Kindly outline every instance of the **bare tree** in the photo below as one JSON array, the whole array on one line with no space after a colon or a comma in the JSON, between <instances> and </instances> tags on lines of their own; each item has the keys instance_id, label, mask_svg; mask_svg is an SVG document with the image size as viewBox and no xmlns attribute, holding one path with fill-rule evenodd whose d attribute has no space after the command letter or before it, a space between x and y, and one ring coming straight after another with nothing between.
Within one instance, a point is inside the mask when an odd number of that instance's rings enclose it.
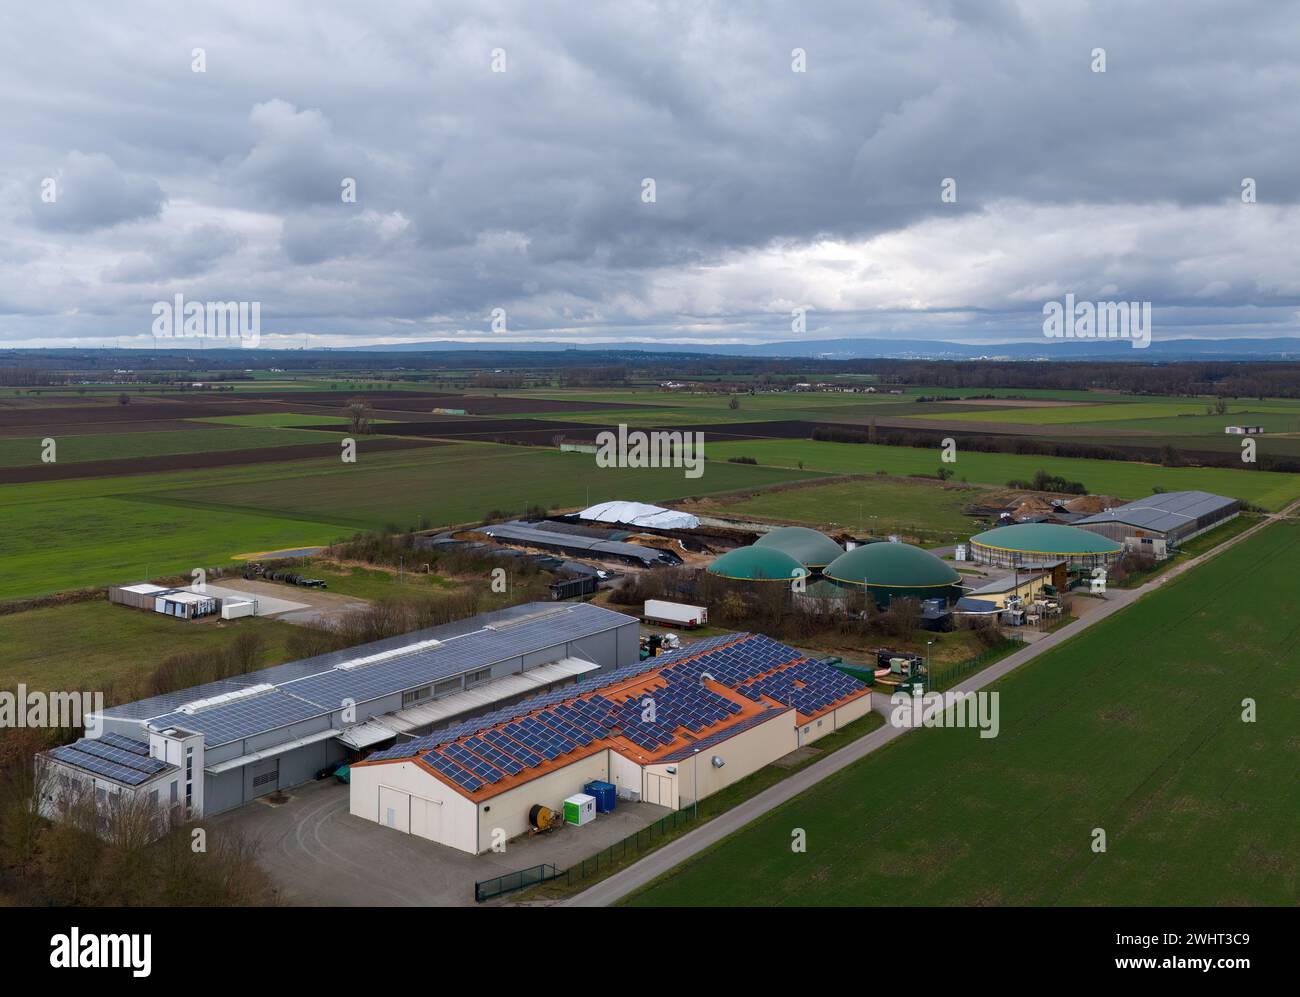
<instances>
[{"instance_id":1,"label":"bare tree","mask_svg":"<svg viewBox=\"0 0 1300 997\"><path fill-rule=\"evenodd\" d=\"M373 417L373 411L368 401L363 397L354 397L345 403L343 411L352 432L358 434L369 434L371 430Z\"/></svg>"}]
</instances>

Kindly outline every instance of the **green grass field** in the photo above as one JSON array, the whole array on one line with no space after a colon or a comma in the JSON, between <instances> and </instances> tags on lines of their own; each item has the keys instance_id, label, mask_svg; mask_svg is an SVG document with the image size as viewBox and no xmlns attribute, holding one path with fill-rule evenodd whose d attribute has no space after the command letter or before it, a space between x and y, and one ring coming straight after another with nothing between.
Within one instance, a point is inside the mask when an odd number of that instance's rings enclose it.
<instances>
[{"instance_id":1,"label":"green grass field","mask_svg":"<svg viewBox=\"0 0 1300 997\"><path fill-rule=\"evenodd\" d=\"M645 501L659 501L732 489L755 488L816 475L781 469L710 463L701 479L686 479L681 469L600 469L589 455L562 454L555 450L473 443L368 455L362 439L356 464L325 459L5 486L0 495L0 599L129 581L227 563L233 555L250 551L326 544L361 530L387 527L434 526L477 520L492 509L519 514L533 504L569 508L630 495Z\"/></svg>"},{"instance_id":2,"label":"green grass field","mask_svg":"<svg viewBox=\"0 0 1300 997\"><path fill-rule=\"evenodd\" d=\"M1280 522L1000 680L1000 736L983 740L969 728L914 731L791 801L630 899L634 905L1192 905L1296 905L1300 852L1300 735L1300 632L1292 609L1295 565L1300 561L1300 522ZM807 831L807 853L790 850L794 827ZM1257 722L1241 721L1245 696L1257 703ZM1109 838L1104 854L1091 850L1095 827Z\"/></svg>"},{"instance_id":3,"label":"green grass field","mask_svg":"<svg viewBox=\"0 0 1300 997\"><path fill-rule=\"evenodd\" d=\"M264 638L263 666L288 660L285 644L293 625L260 618L249 618L218 625L211 621L189 622L126 607L112 605L104 599L0 615L0 689L11 689L22 681L32 690L102 690L107 686L153 671L166 657L179 652L212 649L225 646L239 633L253 632Z\"/></svg>"},{"instance_id":4,"label":"green grass field","mask_svg":"<svg viewBox=\"0 0 1300 997\"><path fill-rule=\"evenodd\" d=\"M834 483L773 491L727 501L727 513L785 520L831 529L847 529L860 534L879 535L896 532L914 535L916 530L963 540L983 527L962 512L963 508L982 499L985 490L973 487L948 487L917 481L871 477L859 481Z\"/></svg>"},{"instance_id":5,"label":"green grass field","mask_svg":"<svg viewBox=\"0 0 1300 997\"><path fill-rule=\"evenodd\" d=\"M1009 480L1029 480L1039 468L1073 481L1080 481L1092 492L1131 500L1149 495L1158 486L1168 491L1198 489L1243 499L1273 511L1300 497L1300 476L1284 473L1196 467L1174 468L1128 462L959 451L956 463L949 465L958 481L964 479L972 483L1005 486ZM938 450L904 447L791 440L758 440L709 444L707 452L710 460L724 461L731 456L753 456L762 465L806 468L842 473L871 473L881 470L897 475L933 475L941 464Z\"/></svg>"},{"instance_id":6,"label":"green grass field","mask_svg":"<svg viewBox=\"0 0 1300 997\"><path fill-rule=\"evenodd\" d=\"M632 494L648 502L797 480L808 475L783 469L709 464L703 477L689 480L680 469L598 468L590 455L561 453L551 449L461 443L426 450L379 454L348 466L304 461L270 478L249 478L225 484L158 493L160 499L224 509L309 518L359 529L425 523L433 525L476 521L493 509L517 514L534 504L548 508L575 507Z\"/></svg>"}]
</instances>

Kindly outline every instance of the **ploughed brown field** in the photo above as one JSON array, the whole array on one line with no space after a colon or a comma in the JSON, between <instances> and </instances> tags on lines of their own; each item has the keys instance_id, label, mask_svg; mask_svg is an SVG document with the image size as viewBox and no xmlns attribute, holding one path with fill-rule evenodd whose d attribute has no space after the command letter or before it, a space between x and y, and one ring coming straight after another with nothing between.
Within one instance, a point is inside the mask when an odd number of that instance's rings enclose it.
<instances>
[{"instance_id":1,"label":"ploughed brown field","mask_svg":"<svg viewBox=\"0 0 1300 997\"><path fill-rule=\"evenodd\" d=\"M0 469L0 484L116 476L120 475L278 462L340 456L339 442L328 442L294 446L137 457L110 460L57 463ZM426 448L443 445L429 440L371 438L366 437L360 444L368 453ZM157 423L150 428L159 428Z\"/></svg>"},{"instance_id":2,"label":"ploughed brown field","mask_svg":"<svg viewBox=\"0 0 1300 997\"><path fill-rule=\"evenodd\" d=\"M181 420L283 411L285 406L263 402L246 405L229 397L199 402L186 399L174 400L132 395L129 405L93 403L78 405L63 404L58 406L0 407L0 435L5 437L103 432L131 432L205 428L191 423L175 424Z\"/></svg>"},{"instance_id":3,"label":"ploughed brown field","mask_svg":"<svg viewBox=\"0 0 1300 997\"><path fill-rule=\"evenodd\" d=\"M556 420L522 419L474 419L462 417L448 420L388 423L376 427L376 431L389 435L461 438L495 442L518 441L549 445L559 436L571 442L593 442L599 432L618 432L618 424L575 423ZM703 432L706 439L737 440L762 438L805 439L821 424L792 420L748 423L682 424L655 426L639 422L629 424L629 431ZM343 431L341 426L305 426L296 428Z\"/></svg>"},{"instance_id":4,"label":"ploughed brown field","mask_svg":"<svg viewBox=\"0 0 1300 997\"><path fill-rule=\"evenodd\" d=\"M277 401L301 410L305 406L324 406L336 412L350 399L364 398L373 409L400 412L428 412L434 408L464 409L470 415L492 415L516 413L643 409L648 406L622 403L575 401L397 391L315 392L293 391L242 392L240 398L265 402Z\"/></svg>"}]
</instances>

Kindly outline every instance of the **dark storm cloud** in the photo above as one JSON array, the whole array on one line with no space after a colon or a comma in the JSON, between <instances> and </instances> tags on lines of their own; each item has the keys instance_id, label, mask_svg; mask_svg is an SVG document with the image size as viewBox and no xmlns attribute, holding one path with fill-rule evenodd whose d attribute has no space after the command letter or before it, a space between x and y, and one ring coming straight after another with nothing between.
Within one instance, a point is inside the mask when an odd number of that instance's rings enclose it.
<instances>
[{"instance_id":1,"label":"dark storm cloud","mask_svg":"<svg viewBox=\"0 0 1300 997\"><path fill-rule=\"evenodd\" d=\"M789 309L809 306L818 333L992 338L1034 334L1042 302L1065 292L1152 300L1166 324L1225 335L1290 331L1297 303L1294 164L1300 157L1293 96L1300 74L1291 47L1300 13L1276 4L1078 4L987 2L764 4L691 3L370 5L230 2L206 11L138 0L118 9L37 7L0 34L4 162L0 243L24 249L0 277L0 340L23 341L136 333L141 302L172 294L261 300L266 331L363 339L485 335L492 308L507 308L512 334L587 338L790 339ZM41 202L39 181L58 177L59 201ZM1258 182L1259 204L1241 203L1242 178ZM942 179L956 180L957 203L940 202ZM343 178L356 180L356 204L340 199ZM1106 73L1092 72L1093 48L1106 49ZM793 49L805 50L807 72L791 72ZM656 181L655 203L641 200L643 178ZM505 72L492 72L493 50L504 50ZM194 49L202 49L206 72L193 72Z\"/></svg>"}]
</instances>

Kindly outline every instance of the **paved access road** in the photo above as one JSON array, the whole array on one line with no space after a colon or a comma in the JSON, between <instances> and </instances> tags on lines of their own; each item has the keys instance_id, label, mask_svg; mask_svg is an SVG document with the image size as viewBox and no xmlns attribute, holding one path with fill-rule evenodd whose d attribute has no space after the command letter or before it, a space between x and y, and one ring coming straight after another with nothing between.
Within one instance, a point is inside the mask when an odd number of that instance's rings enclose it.
<instances>
[{"instance_id":1,"label":"paved access road","mask_svg":"<svg viewBox=\"0 0 1300 997\"><path fill-rule=\"evenodd\" d=\"M909 732L910 728L885 727L866 735L652 853L645 858L560 904L564 906L608 906L646 885L819 782ZM1081 618L1001 660L954 687L958 691L978 691L1034 658L1197 566L1258 532L1275 520L1290 515L1300 507L1300 500L1206 553L1177 566L1135 589L1109 591L1104 604Z\"/></svg>"}]
</instances>

